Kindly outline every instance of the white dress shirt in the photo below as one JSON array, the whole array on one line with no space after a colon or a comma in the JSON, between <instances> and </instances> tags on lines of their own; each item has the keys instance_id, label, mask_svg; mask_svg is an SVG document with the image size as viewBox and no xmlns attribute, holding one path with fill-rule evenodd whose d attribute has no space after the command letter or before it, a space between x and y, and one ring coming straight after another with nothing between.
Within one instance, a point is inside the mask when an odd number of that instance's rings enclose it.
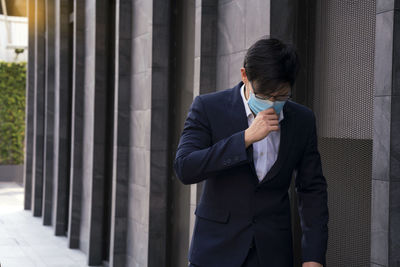
<instances>
[{"instance_id":1,"label":"white dress shirt","mask_svg":"<svg viewBox=\"0 0 400 267\"><path fill-rule=\"evenodd\" d=\"M278 131L272 131L263 139L259 141L253 143L253 157L256 171L259 181L261 181L276 161L278 155L280 140L280 127ZM243 84L241 88L241 94L245 108L249 126L251 125L254 119L254 116L250 109L248 105L248 101L245 96L244 89L245 85ZM281 111L279 117L279 122L284 118L283 111Z\"/></svg>"}]
</instances>

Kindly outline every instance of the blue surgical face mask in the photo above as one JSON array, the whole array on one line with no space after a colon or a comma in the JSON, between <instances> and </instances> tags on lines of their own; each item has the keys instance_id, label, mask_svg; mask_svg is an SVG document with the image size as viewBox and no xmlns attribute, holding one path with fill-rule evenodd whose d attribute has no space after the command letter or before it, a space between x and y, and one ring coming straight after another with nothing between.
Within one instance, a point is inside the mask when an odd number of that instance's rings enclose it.
<instances>
[{"instance_id":1,"label":"blue surgical face mask","mask_svg":"<svg viewBox=\"0 0 400 267\"><path fill-rule=\"evenodd\" d=\"M250 108L256 115L261 111L273 107L277 115L279 115L282 110L284 105L287 101L274 101L259 99L255 97L254 93L250 90L250 96L248 102L248 104Z\"/></svg>"}]
</instances>

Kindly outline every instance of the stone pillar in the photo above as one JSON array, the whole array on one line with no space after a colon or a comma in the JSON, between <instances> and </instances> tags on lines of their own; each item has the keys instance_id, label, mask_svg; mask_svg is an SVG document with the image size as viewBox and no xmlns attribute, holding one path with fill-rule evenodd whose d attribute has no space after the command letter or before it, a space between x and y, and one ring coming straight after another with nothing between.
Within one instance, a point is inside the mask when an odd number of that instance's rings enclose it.
<instances>
[{"instance_id":1,"label":"stone pillar","mask_svg":"<svg viewBox=\"0 0 400 267\"><path fill-rule=\"evenodd\" d=\"M112 196L111 229L109 266L112 267L126 266L127 219L128 211L129 167L130 160L129 155L130 118L131 92L132 87L131 82L131 59L132 39L131 35L132 17L132 4L130 0L116 0L115 37L115 57L114 110L114 128L113 152L114 156L113 161Z\"/></svg>"},{"instance_id":2,"label":"stone pillar","mask_svg":"<svg viewBox=\"0 0 400 267\"><path fill-rule=\"evenodd\" d=\"M193 99L198 95L217 91L217 86L216 82L217 76L216 68L217 64L217 48L218 32L216 26L218 23L218 1L206 0L196 0L195 21L194 60L193 91ZM194 227L195 217L194 213L201 195L203 182L190 186L190 213L189 236L189 246L192 236Z\"/></svg>"},{"instance_id":3,"label":"stone pillar","mask_svg":"<svg viewBox=\"0 0 400 267\"><path fill-rule=\"evenodd\" d=\"M67 205L69 196L67 192L69 181L69 174L70 146L69 142L70 130L70 91L71 86L70 77L70 71L69 22L69 0L56 0L55 7L56 21L55 34L55 87L54 91L55 101L55 108L54 112L55 116L54 127L54 146L53 161L54 165L53 208L53 223L56 235L66 235L67 228L66 219L68 215Z\"/></svg>"},{"instance_id":4,"label":"stone pillar","mask_svg":"<svg viewBox=\"0 0 400 267\"><path fill-rule=\"evenodd\" d=\"M217 53L217 42L218 38L217 33L218 33L216 25L218 25L218 1L206 0L196 0L195 21L195 30L194 67L194 69L193 100L197 95L216 91L216 79L217 75L216 71Z\"/></svg>"},{"instance_id":5,"label":"stone pillar","mask_svg":"<svg viewBox=\"0 0 400 267\"><path fill-rule=\"evenodd\" d=\"M52 216L53 186L54 173L53 172L53 154L54 132L54 91L55 73L54 69L55 57L55 38L54 34L55 26L55 18L54 13L55 9L54 0L46 0L46 51L46 66L45 70L46 74L45 89L45 108L44 139L44 170L43 175L44 181L43 188L43 225L51 225Z\"/></svg>"},{"instance_id":6,"label":"stone pillar","mask_svg":"<svg viewBox=\"0 0 400 267\"><path fill-rule=\"evenodd\" d=\"M71 135L70 158L70 181L68 238L69 248L79 248L82 196L82 181L83 171L82 167L83 155L83 132L84 126L83 121L84 99L84 83L85 67L84 63L85 53L85 37L84 33L85 27L85 4L86 0L74 0L73 17L73 49L72 73L73 77L72 86L71 113Z\"/></svg>"},{"instance_id":7,"label":"stone pillar","mask_svg":"<svg viewBox=\"0 0 400 267\"><path fill-rule=\"evenodd\" d=\"M232 87L238 83L241 79L240 69L243 65L244 56L249 46L262 37L270 34L270 0L251 0L247 1L239 0L230 1L222 0L218 2L218 28L217 62L216 69L217 75L216 80L217 90L223 90Z\"/></svg>"},{"instance_id":8,"label":"stone pillar","mask_svg":"<svg viewBox=\"0 0 400 267\"><path fill-rule=\"evenodd\" d=\"M376 8L376 36L375 59L374 103L373 136L372 200L371 231L371 266L378 267L378 266L393 267L400 265L400 158L400 59L400 0L378 0Z\"/></svg>"},{"instance_id":9,"label":"stone pillar","mask_svg":"<svg viewBox=\"0 0 400 267\"><path fill-rule=\"evenodd\" d=\"M196 5L195 1L190 1L180 0L171 2L171 26L171 35L170 39L174 40L171 44L171 53L170 58L173 68L170 77L170 96L171 94L170 103L171 110L170 121L170 143L169 147L172 153L170 158L169 165L173 167L173 162L187 112L193 99L194 50L195 44L195 15ZM189 245L190 203L190 186L184 185L176 176L172 167L171 169L168 192L169 196L168 203L168 243L174 246L168 246L168 266L173 266L180 267L188 265L187 256Z\"/></svg>"},{"instance_id":10,"label":"stone pillar","mask_svg":"<svg viewBox=\"0 0 400 267\"><path fill-rule=\"evenodd\" d=\"M127 233L127 266L165 266L167 245L166 240L167 185L168 169L167 159L168 155L167 149L168 135L168 110L169 104L168 100L169 36L169 1L160 0L146 1L137 0L132 3L132 15L133 19L132 26L132 81L130 123L130 152L128 208Z\"/></svg>"},{"instance_id":11,"label":"stone pillar","mask_svg":"<svg viewBox=\"0 0 400 267\"><path fill-rule=\"evenodd\" d=\"M148 267L165 266L167 263L167 225L167 221L169 164L169 131L170 123L169 110L170 96L169 92L170 36L170 1L160 0L153 0L153 11L151 55L151 122L150 153L149 208L149 222Z\"/></svg>"},{"instance_id":12,"label":"stone pillar","mask_svg":"<svg viewBox=\"0 0 400 267\"><path fill-rule=\"evenodd\" d=\"M35 71L35 37L35 23L36 19L35 6L35 0L28 0L27 3L28 25L28 56L26 88L26 114L25 143L24 173L24 209L27 210L31 209L32 201L32 193L33 149L33 144L34 142L33 137L34 105Z\"/></svg>"},{"instance_id":13,"label":"stone pillar","mask_svg":"<svg viewBox=\"0 0 400 267\"><path fill-rule=\"evenodd\" d=\"M34 98L35 107L34 105L33 150L32 187L32 211L34 216L42 216L42 206L43 184L43 170L44 126L44 98L45 76L45 4L44 0L35 0L35 42L34 49L35 53L34 68L35 83Z\"/></svg>"},{"instance_id":14,"label":"stone pillar","mask_svg":"<svg viewBox=\"0 0 400 267\"><path fill-rule=\"evenodd\" d=\"M103 215L105 208L105 196L104 192L107 175L107 160L109 151L107 149L107 137L109 124L108 117L108 103L109 91L113 85L109 82L112 77L112 70L109 66L112 62L109 61L109 43L111 34L109 30L109 14L111 6L110 1L103 0L85 1L85 48L84 63L85 67L84 86L84 93L81 97L84 99L83 122L83 158L82 167L83 171L82 190L81 222L79 247L88 255L88 265L101 265L103 260L103 245L108 237L104 235L103 229L103 225L105 221Z\"/></svg>"},{"instance_id":15,"label":"stone pillar","mask_svg":"<svg viewBox=\"0 0 400 267\"><path fill-rule=\"evenodd\" d=\"M149 213L150 161L151 111L151 77L152 27L153 1L144 1L136 0L132 2L132 49L131 76L132 82L131 99L129 143L129 180L127 234L126 261L126 266L147 266L148 255Z\"/></svg>"}]
</instances>

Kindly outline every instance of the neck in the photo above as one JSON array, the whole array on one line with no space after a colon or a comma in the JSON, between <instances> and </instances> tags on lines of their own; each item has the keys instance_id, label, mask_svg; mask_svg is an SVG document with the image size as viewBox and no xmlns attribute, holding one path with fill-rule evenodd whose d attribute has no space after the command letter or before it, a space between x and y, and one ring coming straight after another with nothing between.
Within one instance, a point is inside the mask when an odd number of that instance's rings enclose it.
<instances>
[{"instance_id":1,"label":"neck","mask_svg":"<svg viewBox=\"0 0 400 267\"><path fill-rule=\"evenodd\" d=\"M249 98L249 91L248 86L245 85L244 90L244 94L247 101Z\"/></svg>"}]
</instances>

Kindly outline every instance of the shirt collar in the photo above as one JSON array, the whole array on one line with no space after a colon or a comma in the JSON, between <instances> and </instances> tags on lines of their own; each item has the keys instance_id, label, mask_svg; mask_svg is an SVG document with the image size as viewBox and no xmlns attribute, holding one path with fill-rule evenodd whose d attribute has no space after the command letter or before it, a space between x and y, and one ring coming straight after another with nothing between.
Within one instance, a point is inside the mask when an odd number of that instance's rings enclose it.
<instances>
[{"instance_id":1,"label":"shirt collar","mask_svg":"<svg viewBox=\"0 0 400 267\"><path fill-rule=\"evenodd\" d=\"M241 95L245 108L246 112L246 116L248 117L250 116L254 116L250 109L248 105L248 99L247 101L244 93L244 90L245 84L243 84L240 90ZM280 113L278 121L280 122L280 121L284 119L283 109Z\"/></svg>"}]
</instances>

